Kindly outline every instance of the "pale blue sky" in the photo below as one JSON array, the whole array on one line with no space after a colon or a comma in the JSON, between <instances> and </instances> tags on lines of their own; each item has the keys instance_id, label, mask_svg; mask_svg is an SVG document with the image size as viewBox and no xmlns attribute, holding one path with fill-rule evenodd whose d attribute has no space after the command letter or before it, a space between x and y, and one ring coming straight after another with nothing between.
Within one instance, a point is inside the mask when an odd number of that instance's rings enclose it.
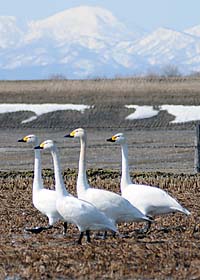
<instances>
[{"instance_id":1,"label":"pale blue sky","mask_svg":"<svg viewBox=\"0 0 200 280\"><path fill-rule=\"evenodd\" d=\"M155 29L160 26L172 28L178 30L182 30L195 25L200 24L200 0L122 0L85 0L87 1L79 0L68 1L70 0L0 0L0 15L12 15L24 21L30 20L41 19L54 14L54 13L62 11L69 8L84 5L91 5L103 7L111 11L117 18L123 22L130 28L135 25L139 26L150 31Z\"/></svg>"}]
</instances>

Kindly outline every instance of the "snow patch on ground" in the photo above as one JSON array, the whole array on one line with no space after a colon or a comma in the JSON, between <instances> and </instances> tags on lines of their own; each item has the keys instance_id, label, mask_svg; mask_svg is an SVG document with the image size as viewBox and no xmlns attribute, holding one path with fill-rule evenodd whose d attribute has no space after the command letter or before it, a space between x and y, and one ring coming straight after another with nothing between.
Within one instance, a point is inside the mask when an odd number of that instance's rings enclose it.
<instances>
[{"instance_id":1,"label":"snow patch on ground","mask_svg":"<svg viewBox=\"0 0 200 280\"><path fill-rule=\"evenodd\" d=\"M126 105L124 106L129 109L133 109L137 110L135 112L131 114L126 117L127 120L142 119L149 118L153 117L157 115L159 111L154 109L153 106L147 106L131 105Z\"/></svg>"},{"instance_id":2,"label":"snow patch on ground","mask_svg":"<svg viewBox=\"0 0 200 280\"><path fill-rule=\"evenodd\" d=\"M125 105L126 108L131 109L135 109L134 113L129 114L125 119L128 120L134 120L150 118L157 116L160 111L167 111L169 114L174 116L174 120L171 121L171 123L183 123L193 121L200 121L200 106L171 105L151 106L127 105ZM17 112L22 111L30 111L34 113L34 115L27 119L22 121L23 124L36 120L40 116L44 114L57 111L68 110L75 110L84 113L85 110L93 107L89 105L77 104L53 104L49 103L41 104L26 104L22 103L10 104L5 103L0 105L0 114L7 113Z\"/></svg>"},{"instance_id":3,"label":"snow patch on ground","mask_svg":"<svg viewBox=\"0 0 200 280\"><path fill-rule=\"evenodd\" d=\"M43 104L25 104L21 103L9 104L3 103L5 104L0 104L0 114L7 113L17 112L22 111L30 111L36 114L33 116L27 119L22 121L22 123L25 123L30 122L36 119L37 119L37 117L47 113L52 112L64 110L73 110L80 111L82 114L86 109L90 109L92 107L88 105L78 104L53 104L49 103Z\"/></svg>"},{"instance_id":4,"label":"snow patch on ground","mask_svg":"<svg viewBox=\"0 0 200 280\"><path fill-rule=\"evenodd\" d=\"M174 120L170 122L173 123L183 123L192 121L196 121L200 120L200 106L195 106L175 105L162 105L155 108L154 106L149 106L129 105L125 105L125 107L131 109L135 109L135 112L131 114L126 117L126 120L133 120L149 118L156 116L160 111L166 111L170 114L174 116Z\"/></svg>"}]
</instances>

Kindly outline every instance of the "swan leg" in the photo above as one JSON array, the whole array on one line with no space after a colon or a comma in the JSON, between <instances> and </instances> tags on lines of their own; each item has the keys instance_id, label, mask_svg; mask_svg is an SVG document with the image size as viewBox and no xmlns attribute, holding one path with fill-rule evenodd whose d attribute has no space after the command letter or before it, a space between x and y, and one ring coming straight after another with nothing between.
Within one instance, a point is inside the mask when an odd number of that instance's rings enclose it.
<instances>
[{"instance_id":1,"label":"swan leg","mask_svg":"<svg viewBox=\"0 0 200 280\"><path fill-rule=\"evenodd\" d=\"M144 227L144 228L141 229L140 232L141 233L145 234L150 231L151 226L152 222L151 221L147 221L147 222Z\"/></svg>"},{"instance_id":2,"label":"swan leg","mask_svg":"<svg viewBox=\"0 0 200 280\"><path fill-rule=\"evenodd\" d=\"M116 232L112 231L112 234L113 238L116 238Z\"/></svg>"},{"instance_id":3,"label":"swan leg","mask_svg":"<svg viewBox=\"0 0 200 280\"><path fill-rule=\"evenodd\" d=\"M47 226L49 227L41 227L29 228L25 228L25 231L37 234L45 230L48 230L54 227L51 225Z\"/></svg>"},{"instance_id":4,"label":"swan leg","mask_svg":"<svg viewBox=\"0 0 200 280\"><path fill-rule=\"evenodd\" d=\"M103 236L104 241L107 237L107 231L105 231L103 235Z\"/></svg>"},{"instance_id":5,"label":"swan leg","mask_svg":"<svg viewBox=\"0 0 200 280\"><path fill-rule=\"evenodd\" d=\"M67 222L64 222L63 227L64 227L63 231L63 235L66 235L67 231Z\"/></svg>"},{"instance_id":6,"label":"swan leg","mask_svg":"<svg viewBox=\"0 0 200 280\"><path fill-rule=\"evenodd\" d=\"M152 222L150 221L149 220L144 228L144 232L146 232L146 233L150 230Z\"/></svg>"},{"instance_id":7,"label":"swan leg","mask_svg":"<svg viewBox=\"0 0 200 280\"><path fill-rule=\"evenodd\" d=\"M90 235L90 231L88 230L86 230L87 243L88 241L90 244L91 240Z\"/></svg>"},{"instance_id":8,"label":"swan leg","mask_svg":"<svg viewBox=\"0 0 200 280\"><path fill-rule=\"evenodd\" d=\"M82 245L82 240L84 233L85 232L81 232L78 240L78 244L81 245Z\"/></svg>"}]
</instances>

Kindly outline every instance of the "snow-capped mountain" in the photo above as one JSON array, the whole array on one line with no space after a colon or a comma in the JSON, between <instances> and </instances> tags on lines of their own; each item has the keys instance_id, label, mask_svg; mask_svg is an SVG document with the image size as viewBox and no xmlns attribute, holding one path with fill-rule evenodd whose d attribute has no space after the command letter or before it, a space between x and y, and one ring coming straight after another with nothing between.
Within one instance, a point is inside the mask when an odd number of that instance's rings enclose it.
<instances>
[{"instance_id":1,"label":"snow-capped mountain","mask_svg":"<svg viewBox=\"0 0 200 280\"><path fill-rule=\"evenodd\" d=\"M117 20L112 14L112 13L104 9L97 7L92 7L82 6L84 7L73 8L54 15L48 18L41 20L29 23L29 29L25 37L25 42L32 42L44 38L52 39L56 41L58 45L63 45L64 43L77 42L89 48L101 48L107 44L118 42L120 40L126 40L132 38L130 37L134 38L134 34L131 34L124 25ZM112 39L110 42L110 37Z\"/></svg>"},{"instance_id":2,"label":"snow-capped mountain","mask_svg":"<svg viewBox=\"0 0 200 280\"><path fill-rule=\"evenodd\" d=\"M197 26L194 26L185 30L184 32L190 34L194 36L200 37L200 25L195 25Z\"/></svg>"},{"instance_id":3,"label":"snow-capped mountain","mask_svg":"<svg viewBox=\"0 0 200 280\"><path fill-rule=\"evenodd\" d=\"M161 68L167 65L175 65L179 66L184 74L187 73L187 69L185 69L187 65L186 62L199 55L200 53L200 40L189 34L181 32L166 28L159 28L140 40L133 44L129 49L129 53L136 54L146 59L148 65L157 68Z\"/></svg>"},{"instance_id":4,"label":"snow-capped mountain","mask_svg":"<svg viewBox=\"0 0 200 280\"><path fill-rule=\"evenodd\" d=\"M13 17L0 17L0 79L40 79L47 78L53 75L59 74L69 78L108 77L144 74L152 70L159 71L164 65L175 65L181 68L182 73L186 74L192 71L200 71L200 62L199 58L200 50L200 26L193 27L182 32L177 31L165 28L160 28L150 33L141 32L141 29L130 30L109 11L99 7L94 7L83 6L75 8L69 9L44 19L28 22L23 30L19 27L17 19Z\"/></svg>"}]
</instances>

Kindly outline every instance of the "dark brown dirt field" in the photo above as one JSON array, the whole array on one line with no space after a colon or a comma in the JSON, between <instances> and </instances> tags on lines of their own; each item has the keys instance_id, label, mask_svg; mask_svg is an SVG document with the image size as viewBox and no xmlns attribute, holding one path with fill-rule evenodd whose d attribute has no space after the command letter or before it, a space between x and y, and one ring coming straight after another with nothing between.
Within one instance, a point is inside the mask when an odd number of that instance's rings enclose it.
<instances>
[{"instance_id":1,"label":"dark brown dirt field","mask_svg":"<svg viewBox=\"0 0 200 280\"><path fill-rule=\"evenodd\" d=\"M168 279L200 279L200 175L194 173L194 158L195 122L180 124L169 124L173 117L163 111L157 118L135 121L128 121L124 119L131 111L123 106L127 104L150 105L171 104L200 105L200 78L175 78L169 79L155 78L139 79L127 79L84 81L0 81L0 103L70 103L92 105L92 109L83 114L73 111L59 111L40 116L33 122L21 124L22 120L32 116L32 112L23 112L0 114L0 253L0 279L12 280L31 279ZM166 190L191 212L191 216L187 217L177 214L157 218L150 232L145 235L137 233L143 223L118 225L120 234L115 238L110 236L105 240L92 235L92 244L86 243L85 238L82 246L75 244L79 234L76 226L70 225L66 236L62 236L62 222L57 223L55 228L37 235L25 233L23 228L47 224L47 219L32 206L33 148L24 143L17 143L18 139L30 133L36 133L41 140L52 139L56 141L59 150L65 182L70 192L76 195L75 187L79 152L79 142L75 140L65 139L63 135L78 127L86 128L88 135L88 144L87 157L88 177L92 186L107 189L119 193L119 189L121 158L120 147L104 141L116 132L125 132L128 138L130 170L133 178L136 182L154 185ZM51 156L43 152L42 161L44 169L43 176L46 186L53 189L54 181Z\"/></svg>"},{"instance_id":2,"label":"dark brown dirt field","mask_svg":"<svg viewBox=\"0 0 200 280\"><path fill-rule=\"evenodd\" d=\"M84 240L82 245L74 244L78 237L78 231L74 226L70 226L66 237L62 235L62 223L56 224L57 228L36 235L25 233L23 228L39 225L46 225L47 221L32 205L31 199L32 179L32 173L16 172L1 172L0 197L0 215L1 219L0 232L0 279L7 279L200 279L200 247L199 188L200 175L177 175L162 173L138 173L134 175L135 182L157 185L166 190L191 211L191 216L187 217L180 214L169 215L161 218L157 218L150 231L147 235L138 234L137 229L141 228L143 224L124 224L119 226L119 232L127 237L116 236L116 238L108 237L105 241L93 236L91 245ZM119 192L119 173L105 170L89 170L88 176L92 185ZM75 193L76 170L69 170L64 173L67 186L71 193ZM44 176L46 185L53 185L52 171L45 171Z\"/></svg>"}]
</instances>

